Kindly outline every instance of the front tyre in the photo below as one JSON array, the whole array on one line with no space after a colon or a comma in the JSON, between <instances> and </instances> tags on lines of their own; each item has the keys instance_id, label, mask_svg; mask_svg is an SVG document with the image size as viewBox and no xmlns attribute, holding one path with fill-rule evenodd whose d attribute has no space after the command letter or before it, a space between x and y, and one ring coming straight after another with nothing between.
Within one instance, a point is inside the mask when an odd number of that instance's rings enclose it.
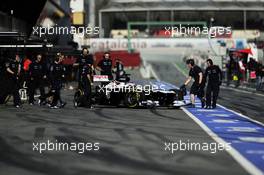
<instances>
[{"instance_id":1,"label":"front tyre","mask_svg":"<svg viewBox=\"0 0 264 175\"><path fill-rule=\"evenodd\" d=\"M140 94L136 92L130 92L126 94L125 99L125 105L130 108L133 108L138 107L140 98Z\"/></svg>"}]
</instances>

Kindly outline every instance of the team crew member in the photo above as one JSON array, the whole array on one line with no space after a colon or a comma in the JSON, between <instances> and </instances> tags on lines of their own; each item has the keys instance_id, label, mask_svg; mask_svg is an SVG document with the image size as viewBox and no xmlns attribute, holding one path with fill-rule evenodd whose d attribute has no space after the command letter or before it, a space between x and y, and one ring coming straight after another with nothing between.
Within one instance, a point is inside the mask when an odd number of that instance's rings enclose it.
<instances>
[{"instance_id":1,"label":"team crew member","mask_svg":"<svg viewBox=\"0 0 264 175\"><path fill-rule=\"evenodd\" d=\"M206 68L205 73L205 80L208 76L208 81L206 91L206 107L204 108L216 108L216 105L219 92L220 86L222 82L222 72L219 66L213 64L213 61L210 59L208 59L207 62L208 67ZM213 94L213 98L211 98L211 94Z\"/></svg>"},{"instance_id":2,"label":"team crew member","mask_svg":"<svg viewBox=\"0 0 264 175\"><path fill-rule=\"evenodd\" d=\"M120 59L116 59L115 69L117 69L115 71L116 75L116 79L118 82L123 75L124 77L125 72L124 69L124 65L123 65L121 60Z\"/></svg>"},{"instance_id":3,"label":"team crew member","mask_svg":"<svg viewBox=\"0 0 264 175\"><path fill-rule=\"evenodd\" d=\"M92 54L89 54L89 50L87 48L83 48L81 56L79 57L77 61L74 65L75 66L79 66L79 74L78 78L79 80L79 84L80 86L80 82L82 74L83 67L88 65L92 68L90 69L93 69L94 59ZM90 73L89 77L91 75ZM91 80L91 77L90 78Z\"/></svg>"},{"instance_id":4,"label":"team crew member","mask_svg":"<svg viewBox=\"0 0 264 175\"><path fill-rule=\"evenodd\" d=\"M62 87L62 83L65 76L65 67L61 64L63 60L63 56L62 58L61 54L57 54L57 55L54 62L50 67L50 74L51 88L51 92L53 96L52 103L51 102L51 107L52 109L56 109L59 108L58 105L58 101L61 101L61 98L60 91ZM64 104L61 104L61 106L64 106Z\"/></svg>"},{"instance_id":5,"label":"team crew member","mask_svg":"<svg viewBox=\"0 0 264 175\"><path fill-rule=\"evenodd\" d=\"M192 59L188 59L186 62L190 70L189 72L189 76L185 83L180 87L183 88L189 84L191 82L192 78L194 79L194 83L192 85L190 90L191 102L191 107L195 107L195 94L200 99L202 104L202 108L203 108L205 104L204 95L204 88L205 84L203 78L203 74L202 69L198 66L194 64L194 60Z\"/></svg>"},{"instance_id":6,"label":"team crew member","mask_svg":"<svg viewBox=\"0 0 264 175\"><path fill-rule=\"evenodd\" d=\"M0 57L0 81L3 80L5 71L5 64L4 59Z\"/></svg>"},{"instance_id":7,"label":"team crew member","mask_svg":"<svg viewBox=\"0 0 264 175\"><path fill-rule=\"evenodd\" d=\"M83 66L81 73L81 79L80 81L81 89L83 89L84 94L85 98L84 103L84 107L91 108L92 108L91 103L91 92L92 94L91 87L91 82L90 75L92 74L92 70L90 65L88 64L87 64Z\"/></svg>"},{"instance_id":8,"label":"team crew member","mask_svg":"<svg viewBox=\"0 0 264 175\"><path fill-rule=\"evenodd\" d=\"M29 73L28 71L29 81L29 104L32 105L34 104L34 94L37 88L38 89L40 90L40 105L43 99L45 94L44 85L44 79L48 78L46 76L45 69L41 61L42 61L42 55L39 54L34 62L31 63L29 67Z\"/></svg>"},{"instance_id":9,"label":"team crew member","mask_svg":"<svg viewBox=\"0 0 264 175\"><path fill-rule=\"evenodd\" d=\"M14 103L15 107L18 108L20 107L21 101L19 93L19 78L21 70L21 68L20 59L18 55L16 55L15 60L12 61L7 63L6 66L7 75L8 87L10 87L9 92L9 93L13 95Z\"/></svg>"},{"instance_id":10,"label":"team crew member","mask_svg":"<svg viewBox=\"0 0 264 175\"><path fill-rule=\"evenodd\" d=\"M107 75L110 81L111 80L113 79L112 70L112 60L110 58L110 54L107 52L104 53L104 58L101 60L100 61L97 66L97 71L98 69L101 73L101 75Z\"/></svg>"}]
</instances>

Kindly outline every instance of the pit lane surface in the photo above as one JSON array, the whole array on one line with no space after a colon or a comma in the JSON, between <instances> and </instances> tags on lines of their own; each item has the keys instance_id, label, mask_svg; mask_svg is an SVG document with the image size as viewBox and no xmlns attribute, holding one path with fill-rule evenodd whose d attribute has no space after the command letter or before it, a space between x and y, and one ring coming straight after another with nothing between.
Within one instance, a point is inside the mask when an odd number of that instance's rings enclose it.
<instances>
[{"instance_id":1,"label":"pit lane surface","mask_svg":"<svg viewBox=\"0 0 264 175\"><path fill-rule=\"evenodd\" d=\"M165 150L164 142L171 142L188 141L196 143L210 143L214 142L196 123L181 110L158 109L154 110L144 109L134 109L103 107L97 107L91 110L83 108L74 109L71 102L74 91L64 90L62 96L69 104L63 109L53 110L43 107L24 105L23 109L15 109L10 106L0 106L0 174L9 175L24 174L28 175L43 174L90 174L114 175L121 174L142 174L146 175L165 174L171 175L180 174L193 174L197 175L212 174L249 174L226 152L218 152L213 154L208 151L178 151L173 154ZM62 142L100 142L100 150L87 152L82 154L72 151L47 151L41 154L33 150L32 142L47 142L47 140Z\"/></svg>"}]
</instances>

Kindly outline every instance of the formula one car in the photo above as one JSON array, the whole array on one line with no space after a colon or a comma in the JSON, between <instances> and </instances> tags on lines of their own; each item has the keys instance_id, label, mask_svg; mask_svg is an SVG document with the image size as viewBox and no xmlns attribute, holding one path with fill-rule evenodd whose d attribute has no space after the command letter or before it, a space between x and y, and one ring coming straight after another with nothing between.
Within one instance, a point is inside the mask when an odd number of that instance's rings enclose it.
<instances>
[{"instance_id":1,"label":"formula one car","mask_svg":"<svg viewBox=\"0 0 264 175\"><path fill-rule=\"evenodd\" d=\"M95 87L93 94L93 103L95 104L117 106L123 106L131 108L145 107L150 108L162 106L165 107L170 107L177 108L182 106L187 105L184 99L185 91L178 88L168 83L160 81L148 80L140 80L132 82L129 82L129 78L124 78L124 81L107 81L105 76L100 76L104 78L99 78L99 82L103 80L102 84ZM80 88L76 93L74 98L75 100L74 102L75 106L81 105L82 94ZM98 80L99 75L93 78Z\"/></svg>"}]
</instances>

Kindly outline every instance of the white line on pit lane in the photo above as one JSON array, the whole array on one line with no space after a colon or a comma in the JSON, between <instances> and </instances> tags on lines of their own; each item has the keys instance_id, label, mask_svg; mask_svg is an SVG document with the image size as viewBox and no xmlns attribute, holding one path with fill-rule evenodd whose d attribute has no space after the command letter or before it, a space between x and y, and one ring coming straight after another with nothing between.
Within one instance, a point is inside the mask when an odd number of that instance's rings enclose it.
<instances>
[{"instance_id":1,"label":"white line on pit lane","mask_svg":"<svg viewBox=\"0 0 264 175\"><path fill-rule=\"evenodd\" d=\"M220 119L216 119L208 122L209 123L237 123L240 121L238 120L226 120Z\"/></svg>"},{"instance_id":2,"label":"white line on pit lane","mask_svg":"<svg viewBox=\"0 0 264 175\"><path fill-rule=\"evenodd\" d=\"M211 109L197 109L198 112L217 112L217 110Z\"/></svg>"},{"instance_id":3,"label":"white line on pit lane","mask_svg":"<svg viewBox=\"0 0 264 175\"><path fill-rule=\"evenodd\" d=\"M238 137L238 139L242 141L251 142L264 143L264 137Z\"/></svg>"},{"instance_id":4,"label":"white line on pit lane","mask_svg":"<svg viewBox=\"0 0 264 175\"><path fill-rule=\"evenodd\" d=\"M231 117L231 115L229 114L220 114L215 113L206 115L208 117Z\"/></svg>"},{"instance_id":5,"label":"white line on pit lane","mask_svg":"<svg viewBox=\"0 0 264 175\"><path fill-rule=\"evenodd\" d=\"M247 150L246 153L249 154L254 154L261 155L261 157L264 161L264 151L262 150Z\"/></svg>"},{"instance_id":6,"label":"white line on pit lane","mask_svg":"<svg viewBox=\"0 0 264 175\"><path fill-rule=\"evenodd\" d=\"M257 127L251 128L253 127L213 127L216 129L225 129L229 132L250 132L248 133L255 132L253 133L259 132L258 130L262 128Z\"/></svg>"},{"instance_id":7,"label":"white line on pit lane","mask_svg":"<svg viewBox=\"0 0 264 175\"><path fill-rule=\"evenodd\" d=\"M264 156L264 150L247 150L246 153L251 154L263 154Z\"/></svg>"}]
</instances>

